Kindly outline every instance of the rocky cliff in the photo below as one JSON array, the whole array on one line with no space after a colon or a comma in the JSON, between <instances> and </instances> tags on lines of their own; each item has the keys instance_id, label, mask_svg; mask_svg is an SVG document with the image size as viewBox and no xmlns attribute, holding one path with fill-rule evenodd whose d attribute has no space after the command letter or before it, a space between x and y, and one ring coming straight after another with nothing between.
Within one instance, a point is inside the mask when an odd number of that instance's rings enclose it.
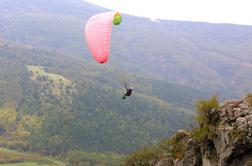
<instances>
[{"instance_id":1,"label":"rocky cliff","mask_svg":"<svg viewBox=\"0 0 252 166\"><path fill-rule=\"evenodd\" d=\"M178 151L175 150L181 157L167 153L166 156L160 157L158 162L155 163L155 166L224 166L252 166L252 95L249 95L240 100L228 100L218 105L218 108L212 108L208 110L208 120L215 117L216 121L212 128L208 132L206 137L200 141L197 141L193 135L194 130L190 132L179 130L176 134L172 139L176 139L175 146L170 143L169 148L174 150L175 148L180 149L177 146L182 143L184 147ZM198 138L199 136L199 132L196 132ZM172 150L168 151L172 153Z\"/></svg>"}]
</instances>

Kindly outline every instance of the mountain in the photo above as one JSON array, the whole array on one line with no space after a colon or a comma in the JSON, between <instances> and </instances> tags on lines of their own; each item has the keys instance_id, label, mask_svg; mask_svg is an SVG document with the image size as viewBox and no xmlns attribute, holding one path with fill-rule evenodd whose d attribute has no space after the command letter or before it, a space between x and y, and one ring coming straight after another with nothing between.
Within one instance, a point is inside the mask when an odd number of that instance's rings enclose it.
<instances>
[{"instance_id":1,"label":"mountain","mask_svg":"<svg viewBox=\"0 0 252 166\"><path fill-rule=\"evenodd\" d=\"M195 100L209 94L199 90L182 85L173 84L163 81L153 74L139 70L131 64L118 67L122 62L123 57L115 59L111 55L111 62L106 65L101 65L94 62L86 49L83 39L83 24L92 14L106 10L82 1L57 0L53 1L30 0L10 1L1 0L0 29L0 61L1 65L0 90L1 97L0 102L3 116L2 131L3 135L11 135L19 140L23 141L22 149L29 149L33 151L40 151L46 154L54 155L73 149L88 151L128 153L143 144L147 144L156 140L170 135L182 126L188 126L191 122ZM121 100L125 79L133 85L135 89L132 97L125 101ZM3 120L10 116L14 116L8 123ZM126 71L131 66L134 71Z\"/></svg>"},{"instance_id":2,"label":"mountain","mask_svg":"<svg viewBox=\"0 0 252 166\"><path fill-rule=\"evenodd\" d=\"M252 163L252 138L251 134L252 124L252 94L248 94L247 96L236 100L227 100L219 104L215 96L209 100L202 100L198 102L198 110L197 121L200 125L190 131L180 130L173 136L169 139L163 140L158 144L151 147L145 147L129 155L125 161L125 165L130 166L141 165L166 166L173 166L177 165L186 166L206 166L210 165L231 166L239 165L242 166L250 166Z\"/></svg>"},{"instance_id":3,"label":"mountain","mask_svg":"<svg viewBox=\"0 0 252 166\"><path fill-rule=\"evenodd\" d=\"M212 24L200 22L189 22L160 20L154 21L145 18L123 15L123 20L122 25L118 27L114 27L112 37L112 51L109 64L126 70L130 72L137 72L148 73L162 81L189 86L212 94L214 93L227 94L222 97L237 97L251 90L250 83L252 79L250 74L251 66L252 43L251 39L252 35L252 26L225 24ZM108 10L79 0L49 1L32 1L28 0L14 1L1 0L0 35L8 40L20 43L52 48L66 52L73 53L86 59L90 59L90 55L85 45L83 34L84 25L88 18L94 14ZM243 86L237 86L242 82Z\"/></svg>"},{"instance_id":4,"label":"mountain","mask_svg":"<svg viewBox=\"0 0 252 166\"><path fill-rule=\"evenodd\" d=\"M182 86L167 83L134 74L126 73L125 78L136 85L136 89L132 97L127 100L122 100L123 86L120 81L122 71L109 66L101 66L93 62L86 62L78 56L66 54L53 50L17 44L2 39L0 49L1 74L0 81L0 86L2 118L0 117L0 123L2 119L2 126L1 132L6 134L16 136L23 141L28 141L29 145L22 148L43 151L47 154L55 155L67 150L79 148L83 150L90 151L128 153L143 144L147 144L157 139L168 136L179 128L190 124L193 113L193 101L207 94ZM10 116L13 117L9 122L4 121ZM172 94L167 97L167 93ZM34 123L35 126L29 126Z\"/></svg>"}]
</instances>

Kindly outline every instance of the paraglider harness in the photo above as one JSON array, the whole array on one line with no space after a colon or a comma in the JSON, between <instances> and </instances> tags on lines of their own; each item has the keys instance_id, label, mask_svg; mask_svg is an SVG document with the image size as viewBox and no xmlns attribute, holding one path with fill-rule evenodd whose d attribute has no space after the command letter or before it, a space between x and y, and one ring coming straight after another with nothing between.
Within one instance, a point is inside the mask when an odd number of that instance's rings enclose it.
<instances>
[{"instance_id":1,"label":"paraglider harness","mask_svg":"<svg viewBox=\"0 0 252 166\"><path fill-rule=\"evenodd\" d=\"M122 99L126 99L126 96L129 96L127 97L131 96L133 88L134 87L130 87L128 88L127 84L125 81L125 86L126 92L123 96Z\"/></svg>"}]
</instances>

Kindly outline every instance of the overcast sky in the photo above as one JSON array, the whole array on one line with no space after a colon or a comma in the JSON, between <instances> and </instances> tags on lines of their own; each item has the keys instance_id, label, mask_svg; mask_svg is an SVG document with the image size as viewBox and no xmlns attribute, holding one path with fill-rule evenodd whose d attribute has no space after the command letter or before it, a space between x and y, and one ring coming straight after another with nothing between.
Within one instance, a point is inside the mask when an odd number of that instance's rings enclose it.
<instances>
[{"instance_id":1,"label":"overcast sky","mask_svg":"<svg viewBox=\"0 0 252 166\"><path fill-rule=\"evenodd\" d=\"M216 23L230 23L239 24L252 25L252 0L85 0L87 1L119 12L133 15L146 17L154 19L157 18L172 20L177 20L200 21Z\"/></svg>"}]
</instances>

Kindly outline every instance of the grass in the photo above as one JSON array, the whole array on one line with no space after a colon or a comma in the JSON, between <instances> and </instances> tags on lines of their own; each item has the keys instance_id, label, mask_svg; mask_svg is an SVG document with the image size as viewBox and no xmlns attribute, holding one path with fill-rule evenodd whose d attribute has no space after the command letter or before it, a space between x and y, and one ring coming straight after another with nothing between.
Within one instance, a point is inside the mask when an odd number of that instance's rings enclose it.
<instances>
[{"instance_id":1,"label":"grass","mask_svg":"<svg viewBox=\"0 0 252 166\"><path fill-rule=\"evenodd\" d=\"M62 86L64 87L69 86L73 83L72 82L61 75L57 74L49 73L44 70L42 66L33 66L29 65L31 66L27 66L28 71L32 73L32 76L31 74L30 79L34 80L34 81L38 79L39 77L43 77L46 78L46 81L50 81L52 85L51 88L52 94L59 97L62 95Z\"/></svg>"},{"instance_id":2,"label":"grass","mask_svg":"<svg viewBox=\"0 0 252 166\"><path fill-rule=\"evenodd\" d=\"M0 166L64 166L64 164L60 162L55 161L52 159L47 157L43 157L39 155L34 154L30 154L18 152L13 150L11 150L4 148L0 148Z\"/></svg>"},{"instance_id":3,"label":"grass","mask_svg":"<svg viewBox=\"0 0 252 166\"><path fill-rule=\"evenodd\" d=\"M35 163L29 162L25 162L21 163L16 163L4 164L0 164L0 166L53 166L51 165L47 165L49 164L44 165L43 163L43 165Z\"/></svg>"},{"instance_id":4,"label":"grass","mask_svg":"<svg viewBox=\"0 0 252 166\"><path fill-rule=\"evenodd\" d=\"M36 79L36 77L40 76L44 76L48 78L48 79L53 81L56 82L61 82L65 84L66 85L70 85L71 83L71 81L65 78L61 75L58 74L48 73L44 70L42 66L27 66L28 71L32 72L34 74L32 78L35 79Z\"/></svg>"}]
</instances>

